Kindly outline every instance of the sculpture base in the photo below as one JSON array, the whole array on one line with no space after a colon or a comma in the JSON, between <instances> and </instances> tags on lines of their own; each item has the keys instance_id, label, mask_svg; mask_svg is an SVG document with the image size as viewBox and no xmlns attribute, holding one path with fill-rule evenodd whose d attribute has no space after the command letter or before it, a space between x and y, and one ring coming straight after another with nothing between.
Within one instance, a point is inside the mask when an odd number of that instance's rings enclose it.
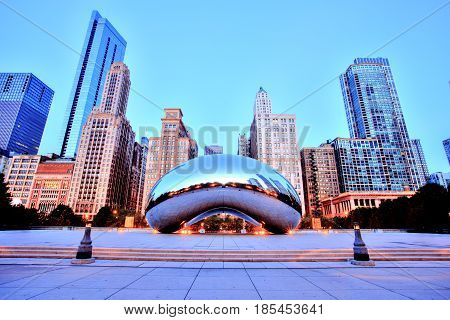
<instances>
[{"instance_id":1,"label":"sculpture base","mask_svg":"<svg viewBox=\"0 0 450 320\"><path fill-rule=\"evenodd\" d=\"M81 265L82 264L90 264L95 262L95 259L93 258L90 258L86 259L73 259L71 260L71 264Z\"/></svg>"},{"instance_id":2,"label":"sculpture base","mask_svg":"<svg viewBox=\"0 0 450 320\"><path fill-rule=\"evenodd\" d=\"M375 266L375 262L373 260L365 261L360 261L352 259L351 261L350 259L350 263L354 265L361 266Z\"/></svg>"}]
</instances>

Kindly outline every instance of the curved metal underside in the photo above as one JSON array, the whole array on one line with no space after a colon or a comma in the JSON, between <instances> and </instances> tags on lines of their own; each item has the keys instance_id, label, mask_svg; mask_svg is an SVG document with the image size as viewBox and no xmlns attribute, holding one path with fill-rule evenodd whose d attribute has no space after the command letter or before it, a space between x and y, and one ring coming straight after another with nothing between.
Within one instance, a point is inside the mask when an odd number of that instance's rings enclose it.
<instances>
[{"instance_id":1,"label":"curved metal underside","mask_svg":"<svg viewBox=\"0 0 450 320\"><path fill-rule=\"evenodd\" d=\"M224 213L226 214L230 214L239 218L243 219L247 222L255 226L260 227L263 225L246 214L242 212L232 208L226 207L222 207L224 208L215 208L207 211L195 217L186 223L186 226L190 226L200 221L212 216L217 215Z\"/></svg>"},{"instance_id":2,"label":"curved metal underside","mask_svg":"<svg viewBox=\"0 0 450 320\"><path fill-rule=\"evenodd\" d=\"M150 209L147 213L146 217L152 227L157 230L163 233L171 233L183 228L184 224L203 214L215 209L226 207L239 212L245 212L247 216L261 224L267 230L274 233L286 233L295 228L298 224L300 220L300 216L299 212L282 202L272 197L257 192L244 189L232 188L220 188L201 189L194 191L183 193L174 198L170 198Z\"/></svg>"},{"instance_id":3,"label":"curved metal underside","mask_svg":"<svg viewBox=\"0 0 450 320\"><path fill-rule=\"evenodd\" d=\"M146 217L149 225L163 233L174 232L182 228L185 224L197 222L226 208L229 212L252 223L260 224L266 229L274 233L285 233L296 227L300 221L301 215L301 201L295 189L286 178L270 166L251 158L234 155L209 155L190 160L176 167L159 179L150 192L146 207Z\"/></svg>"}]
</instances>

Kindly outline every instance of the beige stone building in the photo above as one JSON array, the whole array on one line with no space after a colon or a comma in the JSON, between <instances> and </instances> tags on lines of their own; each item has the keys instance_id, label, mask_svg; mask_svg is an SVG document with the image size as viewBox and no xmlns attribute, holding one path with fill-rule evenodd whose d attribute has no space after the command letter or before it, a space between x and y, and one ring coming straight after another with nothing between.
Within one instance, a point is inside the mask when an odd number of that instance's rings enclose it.
<instances>
[{"instance_id":1,"label":"beige stone building","mask_svg":"<svg viewBox=\"0 0 450 320\"><path fill-rule=\"evenodd\" d=\"M101 207L108 206L114 209L127 208L129 182L135 135L125 115L130 87L130 77L128 68L123 62L114 62L105 80L101 104L93 109L83 129L77 155L69 198L69 204L77 214L95 215Z\"/></svg>"},{"instance_id":2,"label":"beige stone building","mask_svg":"<svg viewBox=\"0 0 450 320\"><path fill-rule=\"evenodd\" d=\"M28 207L38 209L39 211L49 213L59 205L67 205L72 175L75 161L58 159L56 160L50 160L39 163L34 180L28 203Z\"/></svg>"},{"instance_id":3,"label":"beige stone building","mask_svg":"<svg viewBox=\"0 0 450 320\"><path fill-rule=\"evenodd\" d=\"M197 157L198 153L198 149L196 141L192 139L182 120L183 116L182 110L178 108L164 108L164 115L162 119L161 136L149 138L148 147L148 152L146 164L146 169L145 184L142 205L142 211L144 214L148 196L153 186L163 175L176 166L190 159Z\"/></svg>"},{"instance_id":4,"label":"beige stone building","mask_svg":"<svg viewBox=\"0 0 450 320\"><path fill-rule=\"evenodd\" d=\"M250 156L255 159L259 160L273 167L289 180L302 198L301 173L298 144L297 139L296 118L294 114L273 114L271 110L272 103L266 91L261 87L256 96L254 108L254 118L251 126L250 139Z\"/></svg>"},{"instance_id":5,"label":"beige stone building","mask_svg":"<svg viewBox=\"0 0 450 320\"><path fill-rule=\"evenodd\" d=\"M358 192L345 192L335 197L331 197L321 200L325 217L329 217L340 216L344 216L348 215L350 211L360 207L367 208L372 208L379 207L383 201L396 199L400 197L410 197L414 195L415 191L362 191Z\"/></svg>"},{"instance_id":6,"label":"beige stone building","mask_svg":"<svg viewBox=\"0 0 450 320\"><path fill-rule=\"evenodd\" d=\"M21 205L28 207L29 200L37 169L40 162L49 158L44 156L34 155L16 155L18 156L13 156L7 169L5 175L5 180L12 198L12 204L17 205Z\"/></svg>"},{"instance_id":7,"label":"beige stone building","mask_svg":"<svg viewBox=\"0 0 450 320\"><path fill-rule=\"evenodd\" d=\"M305 148L301 149L300 154L301 165L305 206L305 210L307 215L317 212L323 212L323 208L321 206L321 202L324 198L333 197L339 195L339 184L334 149L330 144L322 144L321 146L313 148Z\"/></svg>"}]
</instances>

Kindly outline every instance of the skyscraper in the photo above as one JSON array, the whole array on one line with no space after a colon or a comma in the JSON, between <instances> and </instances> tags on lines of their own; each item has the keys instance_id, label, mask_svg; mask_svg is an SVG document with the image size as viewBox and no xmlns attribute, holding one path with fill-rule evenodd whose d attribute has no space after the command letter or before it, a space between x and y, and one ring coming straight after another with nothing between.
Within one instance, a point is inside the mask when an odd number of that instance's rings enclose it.
<instances>
[{"instance_id":1,"label":"skyscraper","mask_svg":"<svg viewBox=\"0 0 450 320\"><path fill-rule=\"evenodd\" d=\"M445 140L444 139L443 143L445 151L449 164L450 166L450 138L449 138Z\"/></svg>"},{"instance_id":2,"label":"skyscraper","mask_svg":"<svg viewBox=\"0 0 450 320\"><path fill-rule=\"evenodd\" d=\"M302 169L303 188L306 214L311 214L315 212L321 211L321 200L328 197L333 197L339 195L339 184L335 156L333 147L329 144L322 144L321 146L314 148L303 148L300 152L301 165Z\"/></svg>"},{"instance_id":3,"label":"skyscraper","mask_svg":"<svg viewBox=\"0 0 450 320\"><path fill-rule=\"evenodd\" d=\"M60 138L61 146L61 156L68 157L75 157L79 143L83 126L92 110L102 99L102 92L104 85L106 75L112 64L117 61L119 62L123 61L126 47L126 42L106 18L102 18L98 11L93 11L91 17L75 77L72 90L69 99L63 123L63 126Z\"/></svg>"},{"instance_id":4,"label":"skyscraper","mask_svg":"<svg viewBox=\"0 0 450 320\"><path fill-rule=\"evenodd\" d=\"M140 193L140 189L141 185L140 180L141 176L142 164L143 150L143 146L137 142L134 142L132 159L130 173L127 202L128 210L132 212L140 212L141 208L138 208L138 197Z\"/></svg>"},{"instance_id":5,"label":"skyscraper","mask_svg":"<svg viewBox=\"0 0 450 320\"><path fill-rule=\"evenodd\" d=\"M147 137L141 137L142 154L142 158L140 172L139 184L140 184L137 202L137 212L144 214L145 206L144 200L145 196L144 197L145 187L145 181L147 166L148 151L149 141Z\"/></svg>"},{"instance_id":6,"label":"skyscraper","mask_svg":"<svg viewBox=\"0 0 450 320\"><path fill-rule=\"evenodd\" d=\"M250 139L250 156L271 166L277 170L289 180L299 194L302 196L301 185L301 171L299 157L299 150L297 145L296 118L294 114L272 114L272 103L266 91L260 88L256 96L254 107L254 118L251 126Z\"/></svg>"},{"instance_id":7,"label":"skyscraper","mask_svg":"<svg viewBox=\"0 0 450 320\"><path fill-rule=\"evenodd\" d=\"M257 92L254 104L254 108L253 110L254 114L260 113L264 113L268 114L272 113L272 103L270 98L265 90L261 87L260 88L258 92Z\"/></svg>"},{"instance_id":8,"label":"skyscraper","mask_svg":"<svg viewBox=\"0 0 450 320\"><path fill-rule=\"evenodd\" d=\"M207 155L219 154L223 154L223 147L218 145L208 145L210 146L205 146L204 150L204 154Z\"/></svg>"},{"instance_id":9,"label":"skyscraper","mask_svg":"<svg viewBox=\"0 0 450 320\"><path fill-rule=\"evenodd\" d=\"M426 184L429 174L428 167L425 158L421 143L419 139L413 139L409 142L411 142L411 148L415 164L416 165L412 167L418 171L412 176L418 179L415 183L416 184L420 187Z\"/></svg>"},{"instance_id":10,"label":"skyscraper","mask_svg":"<svg viewBox=\"0 0 450 320\"><path fill-rule=\"evenodd\" d=\"M183 115L182 110L178 108L164 108L164 117L160 120L162 121L161 136L149 138L148 147L148 152L146 166L146 170L145 187L143 197L143 206L145 207L148 196L154 184L166 173L178 165L190 159L197 157L198 153L198 149L196 141L192 139L189 132L186 128L182 119Z\"/></svg>"},{"instance_id":11,"label":"skyscraper","mask_svg":"<svg viewBox=\"0 0 450 320\"><path fill-rule=\"evenodd\" d=\"M37 154L53 97L54 93L51 89L35 76L30 73L0 73L0 109L2 113L0 120L0 150L5 154L12 152L19 154L28 154L33 155Z\"/></svg>"},{"instance_id":12,"label":"skyscraper","mask_svg":"<svg viewBox=\"0 0 450 320\"><path fill-rule=\"evenodd\" d=\"M69 204L76 214L95 215L101 207L106 206L113 208L127 208L128 192L135 135L125 115L130 87L130 77L128 67L123 62L116 62L111 67L106 79L100 106L94 108L83 127L82 135L76 158L69 199Z\"/></svg>"},{"instance_id":13,"label":"skyscraper","mask_svg":"<svg viewBox=\"0 0 450 320\"><path fill-rule=\"evenodd\" d=\"M330 143L334 149L339 180L339 188L341 193L353 191L383 191L388 189L386 169L379 144L378 139L362 139L336 138Z\"/></svg>"},{"instance_id":14,"label":"skyscraper","mask_svg":"<svg viewBox=\"0 0 450 320\"><path fill-rule=\"evenodd\" d=\"M415 190L420 187L417 168L415 168L415 161L411 148L411 144L397 93L388 59L384 58L357 58L340 77L341 87L346 111L347 119L351 137L363 139L368 138L377 139L386 173L386 185L388 190L403 190L406 185Z\"/></svg>"}]
</instances>

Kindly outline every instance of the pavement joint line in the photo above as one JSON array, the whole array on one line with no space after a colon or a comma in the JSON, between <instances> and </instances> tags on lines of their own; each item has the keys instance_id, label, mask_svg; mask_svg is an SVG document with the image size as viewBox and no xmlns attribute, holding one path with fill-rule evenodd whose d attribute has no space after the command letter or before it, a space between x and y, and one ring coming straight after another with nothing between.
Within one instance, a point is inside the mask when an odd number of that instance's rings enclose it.
<instances>
[{"instance_id":1,"label":"pavement joint line","mask_svg":"<svg viewBox=\"0 0 450 320\"><path fill-rule=\"evenodd\" d=\"M201 272L202 268L199 268L194 279L186 293L186 294L183 300L187 300L186 299L189 294L189 293L191 290L195 282L198 277L199 273Z\"/></svg>"},{"instance_id":2,"label":"pavement joint line","mask_svg":"<svg viewBox=\"0 0 450 320\"><path fill-rule=\"evenodd\" d=\"M109 298L130 286L132 284L151 273L155 270L156 270L156 268L152 268L152 270L150 270L146 273L142 275L133 281L129 283L125 286L119 289L110 295L105 298L104 300L109 300Z\"/></svg>"},{"instance_id":3,"label":"pavement joint line","mask_svg":"<svg viewBox=\"0 0 450 320\"><path fill-rule=\"evenodd\" d=\"M51 288L48 290L32 296L26 299L27 300L29 300L40 295L52 291L50 290L58 289L64 286L72 283L83 279L92 275L97 274L104 270L100 270L96 272L81 277L81 278L71 281L68 282L58 286Z\"/></svg>"},{"instance_id":4,"label":"pavement joint line","mask_svg":"<svg viewBox=\"0 0 450 320\"><path fill-rule=\"evenodd\" d=\"M332 297L336 300L340 300L338 298L331 293L326 290L318 285L314 283L305 277L303 276L301 276L297 274L300 278L302 278L306 281L318 288L322 291L326 293ZM333 269L335 268L330 268Z\"/></svg>"},{"instance_id":5,"label":"pavement joint line","mask_svg":"<svg viewBox=\"0 0 450 320\"><path fill-rule=\"evenodd\" d=\"M261 300L263 300L260 293L259 294L259 290L257 289L255 284L254 283L252 278L248 272L247 268L246 268L244 264L244 269L252 284L260 299Z\"/></svg>"},{"instance_id":6,"label":"pavement joint line","mask_svg":"<svg viewBox=\"0 0 450 320\"><path fill-rule=\"evenodd\" d=\"M386 288L382 286L375 283L373 283L368 280L357 277L351 274L347 274L351 277L355 279L363 281L372 285L374 285L380 288L380 289L388 291L395 294L399 294L404 297L410 300L414 300L409 297L400 293L393 291L393 289ZM373 290L375 290L374 288Z\"/></svg>"}]
</instances>

